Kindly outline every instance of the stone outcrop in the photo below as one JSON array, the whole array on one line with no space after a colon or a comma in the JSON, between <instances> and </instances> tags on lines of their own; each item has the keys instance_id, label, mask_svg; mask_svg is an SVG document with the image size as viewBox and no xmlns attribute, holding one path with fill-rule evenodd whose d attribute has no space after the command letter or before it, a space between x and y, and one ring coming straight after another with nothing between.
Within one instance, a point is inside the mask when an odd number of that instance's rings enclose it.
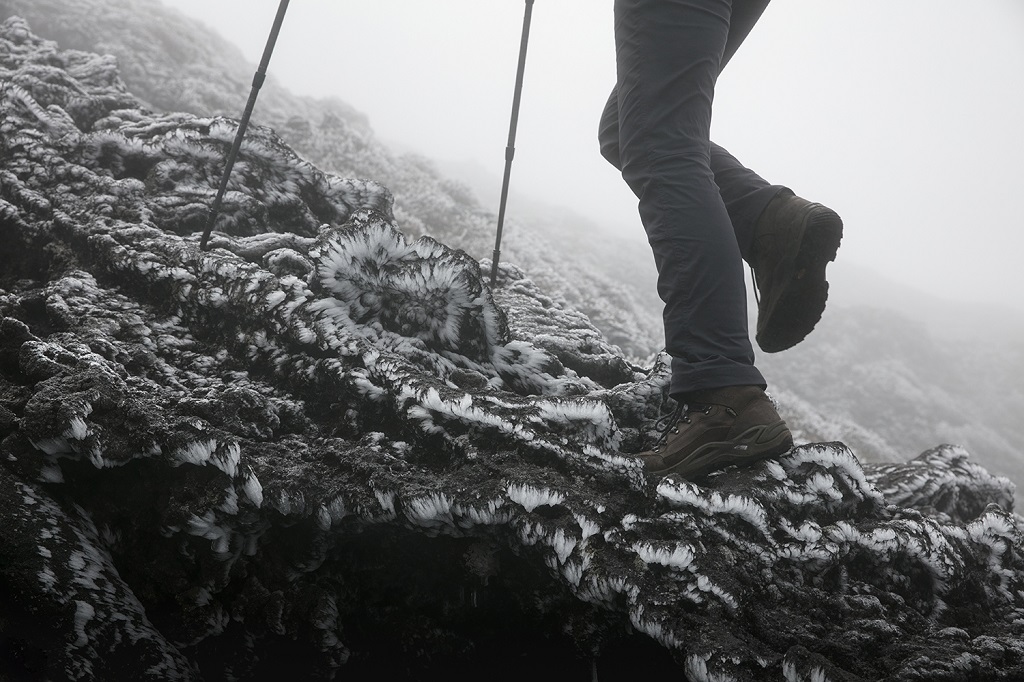
<instances>
[{"instance_id":1,"label":"stone outcrop","mask_svg":"<svg viewBox=\"0 0 1024 682\"><path fill-rule=\"evenodd\" d=\"M1024 677L1024 568L1020 517L1012 513L1013 485L972 463L961 449L944 445L905 464L862 465L842 443L800 445L782 458L700 481L648 480L629 453L651 443L653 422L666 406L667 368L633 366L581 315L546 295L519 268L505 265L493 292L475 260L430 238L407 238L392 214L390 193L374 181L336 178L303 161L265 127L247 136L209 252L197 244L236 125L232 120L150 112L126 91L111 60L39 40L20 19L0 25L0 656L15 679L243 680L417 677L427 671L463 677L555 669L558 677L610 679L660 665L692 680L1010 680Z\"/></svg>"}]
</instances>

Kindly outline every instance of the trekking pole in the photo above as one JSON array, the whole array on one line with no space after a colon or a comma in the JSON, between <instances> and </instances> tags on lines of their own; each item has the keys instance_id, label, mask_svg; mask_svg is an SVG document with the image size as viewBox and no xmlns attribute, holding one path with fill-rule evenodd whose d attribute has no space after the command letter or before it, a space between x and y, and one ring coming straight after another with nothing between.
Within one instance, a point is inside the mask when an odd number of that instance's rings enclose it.
<instances>
[{"instance_id":1,"label":"trekking pole","mask_svg":"<svg viewBox=\"0 0 1024 682\"><path fill-rule=\"evenodd\" d=\"M212 231L225 194L231 173L235 162L260 90L265 80L268 65L280 31L289 2L289 0L281 0L261 61L253 79L251 91L237 131L213 205L210 211L207 224L202 236L200 247L203 251L208 250L208 240Z\"/></svg>"},{"instance_id":2,"label":"trekking pole","mask_svg":"<svg viewBox=\"0 0 1024 682\"><path fill-rule=\"evenodd\" d=\"M514 147L516 135L526 59L528 40L534 0L526 0L526 4L517 74L512 109L508 143L506 148L504 176L498 216L496 239L493 255L490 282L491 287L495 287L500 251L500 246L507 201L512 163L515 151Z\"/></svg>"}]
</instances>

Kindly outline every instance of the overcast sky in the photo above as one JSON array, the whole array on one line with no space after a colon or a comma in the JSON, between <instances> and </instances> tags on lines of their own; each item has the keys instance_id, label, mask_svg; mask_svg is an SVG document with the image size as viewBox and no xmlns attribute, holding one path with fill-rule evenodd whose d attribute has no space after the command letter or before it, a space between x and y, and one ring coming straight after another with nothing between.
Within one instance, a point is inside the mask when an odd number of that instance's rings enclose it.
<instances>
[{"instance_id":1,"label":"overcast sky","mask_svg":"<svg viewBox=\"0 0 1024 682\"><path fill-rule=\"evenodd\" d=\"M873 268L928 292L957 299L1002 302L1024 312L1024 12L1022 0L775 0L719 81L712 137L765 178L838 210L847 225L839 260ZM476 162L500 184L525 1L517 0L292 0L270 67L271 75L298 95L337 96L366 113L379 138L441 161ZM633 195L597 152L596 124L615 75L611 0L536 0L512 182L514 190L570 207L614 229L644 239ZM211 25L259 62L279 0L164 0Z\"/></svg>"}]
</instances>

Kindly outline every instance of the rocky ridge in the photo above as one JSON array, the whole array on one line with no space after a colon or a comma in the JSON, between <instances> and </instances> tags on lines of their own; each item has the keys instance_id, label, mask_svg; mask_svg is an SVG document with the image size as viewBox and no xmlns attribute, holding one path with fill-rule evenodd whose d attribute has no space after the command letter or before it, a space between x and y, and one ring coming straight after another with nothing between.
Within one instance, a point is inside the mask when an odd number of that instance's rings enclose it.
<instances>
[{"instance_id":1,"label":"rocky ridge","mask_svg":"<svg viewBox=\"0 0 1024 682\"><path fill-rule=\"evenodd\" d=\"M238 51L205 26L165 7L159 0L0 0L0 19L12 15L26 18L38 34L58 41L64 47L110 55L117 60L121 76L142 103L162 111L237 117L246 103L255 66L247 63ZM482 208L470 189L439 174L431 161L417 155L395 154L372 133L365 116L343 102L295 96L277 82L272 68L254 113L255 122L271 126L290 147L319 168L342 177L369 177L387 186L396 199L391 209L407 235L430 235L479 259L492 254L495 216ZM606 236L593 240L585 251L557 244L538 233L580 234L580 227L571 224L525 225L514 215L510 215L502 247L505 260L530 266L531 278L543 286L550 296L586 313L606 335L629 355L647 359L662 344L660 312L643 304L637 287L606 271L606 263L634 252ZM558 248L572 250L574 258L565 260ZM642 265L648 265L649 254L641 250Z\"/></svg>"},{"instance_id":2,"label":"rocky ridge","mask_svg":"<svg viewBox=\"0 0 1024 682\"><path fill-rule=\"evenodd\" d=\"M549 296L521 270L507 265L492 292L476 260L433 239L404 235L384 185L327 174L300 158L270 128L253 128L244 145L209 253L198 249L198 236L237 123L226 118L152 112L127 92L112 60L38 39L22 19L0 25L0 313L0 647L14 679L272 679L281 673L311 679L431 670L469 677L491 660L541 650L612 680L621 652L658 644L643 660L680 668L690 680L1018 679L1024 672L1021 518L1012 513L1012 484L977 467L958 447L939 447L906 464L862 465L842 443L810 444L748 470L722 472L699 484L672 478L650 482L627 453L650 443L653 421L665 408L666 368L634 365L582 315Z\"/></svg>"}]
</instances>

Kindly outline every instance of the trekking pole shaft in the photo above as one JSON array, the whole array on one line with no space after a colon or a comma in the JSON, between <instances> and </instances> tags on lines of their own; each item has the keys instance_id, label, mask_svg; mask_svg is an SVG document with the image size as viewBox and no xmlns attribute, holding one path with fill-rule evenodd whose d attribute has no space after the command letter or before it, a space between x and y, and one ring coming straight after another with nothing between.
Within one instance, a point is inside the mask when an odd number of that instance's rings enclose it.
<instances>
[{"instance_id":1,"label":"trekking pole shaft","mask_svg":"<svg viewBox=\"0 0 1024 682\"><path fill-rule=\"evenodd\" d=\"M261 61L253 78L252 87L233 142L213 205L210 210L207 223L200 244L201 250L207 250L208 239L212 231L224 197L233 167L250 120L260 89L265 81L268 67L290 0L281 0L274 23L267 41Z\"/></svg>"},{"instance_id":2,"label":"trekking pole shaft","mask_svg":"<svg viewBox=\"0 0 1024 682\"><path fill-rule=\"evenodd\" d=\"M512 164L515 152L515 145L524 76L529 35L534 0L526 0L526 4L515 88L513 100L508 142L505 154L505 166L498 217L495 245L493 253L490 283L492 288L495 286L505 214L506 210Z\"/></svg>"}]
</instances>

